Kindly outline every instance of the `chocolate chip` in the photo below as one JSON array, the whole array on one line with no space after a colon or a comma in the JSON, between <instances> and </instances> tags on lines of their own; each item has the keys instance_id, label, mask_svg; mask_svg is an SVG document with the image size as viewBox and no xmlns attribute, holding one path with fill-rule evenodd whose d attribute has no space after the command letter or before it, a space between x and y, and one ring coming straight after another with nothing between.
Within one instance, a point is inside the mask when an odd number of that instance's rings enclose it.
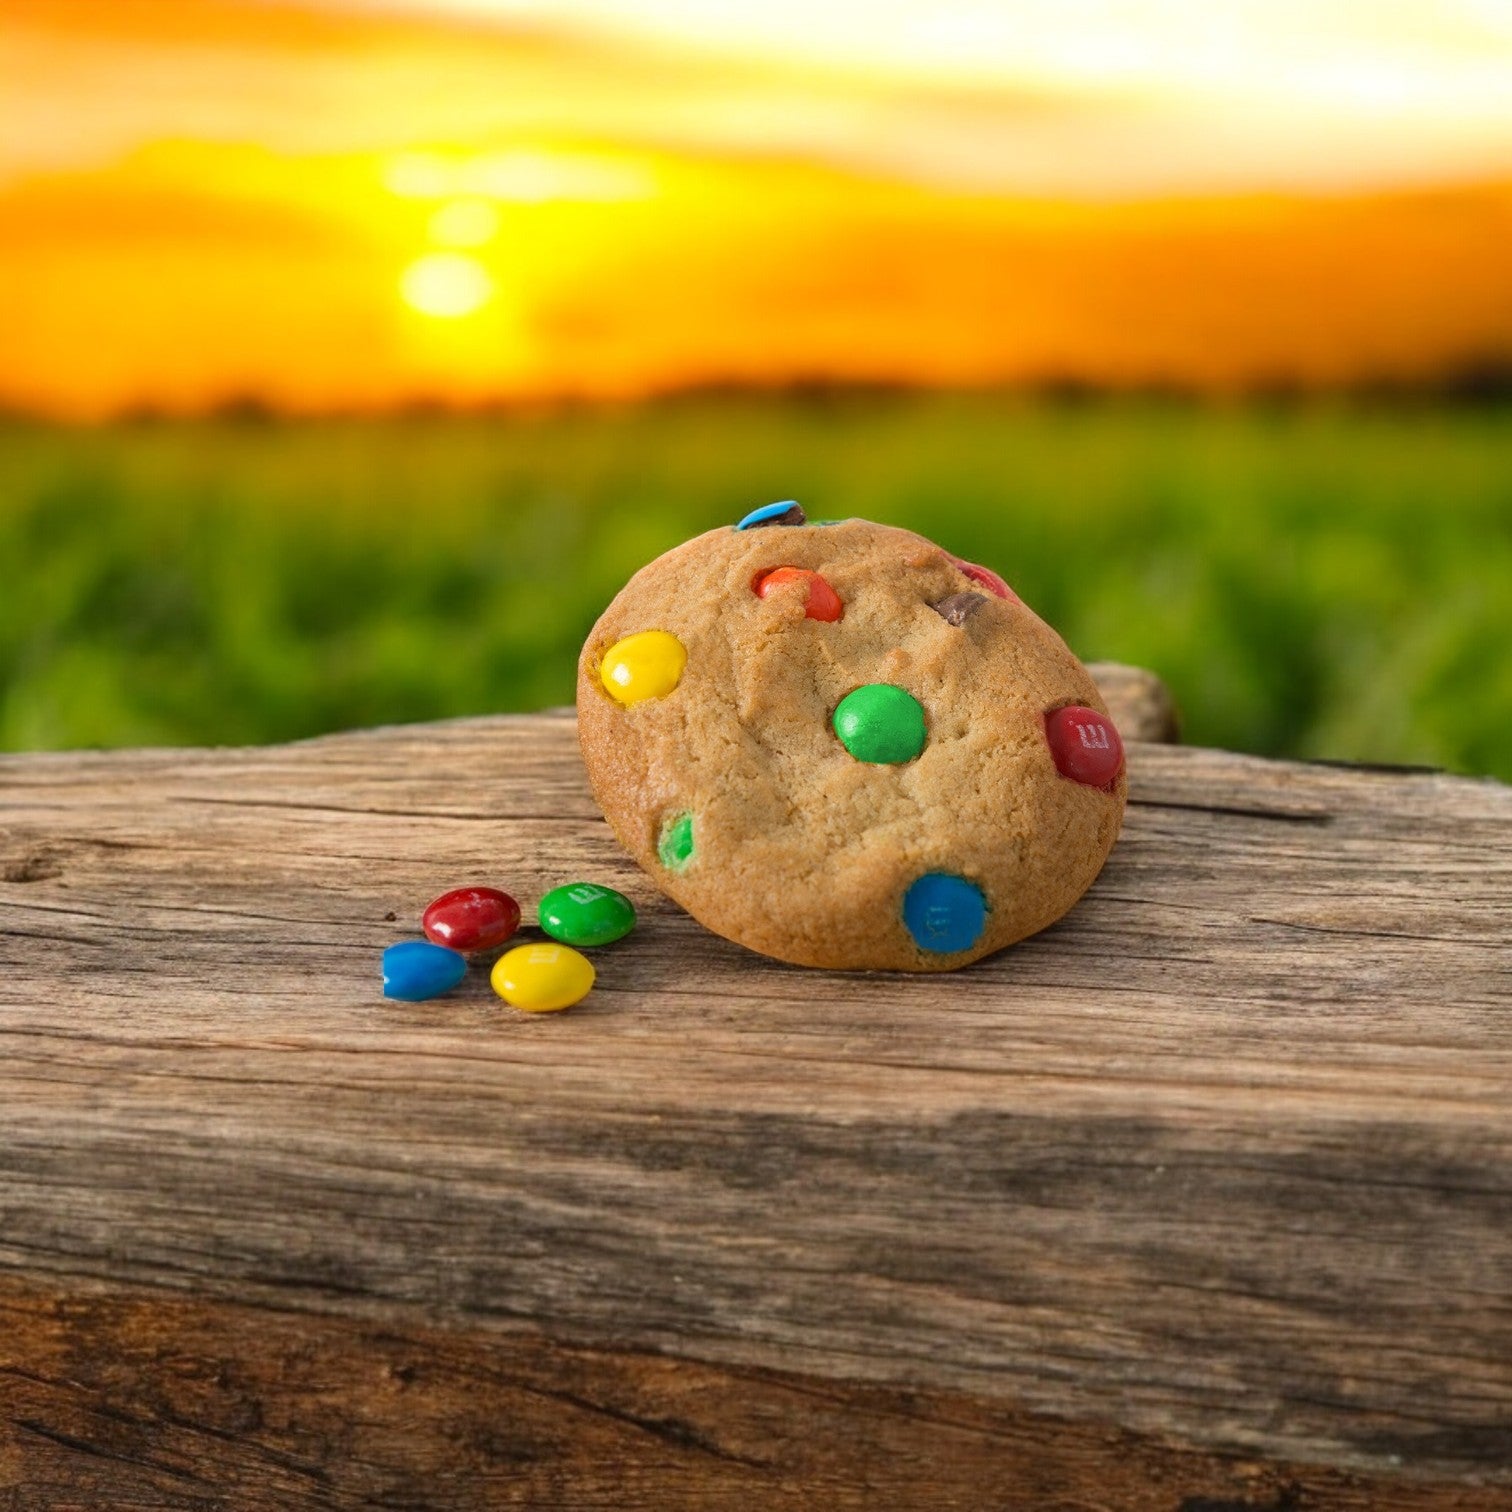
<instances>
[{"instance_id":1,"label":"chocolate chip","mask_svg":"<svg viewBox=\"0 0 1512 1512\"><path fill-rule=\"evenodd\" d=\"M985 595L971 591L965 591L952 595L930 606L953 626L961 626L979 607L988 601Z\"/></svg>"}]
</instances>

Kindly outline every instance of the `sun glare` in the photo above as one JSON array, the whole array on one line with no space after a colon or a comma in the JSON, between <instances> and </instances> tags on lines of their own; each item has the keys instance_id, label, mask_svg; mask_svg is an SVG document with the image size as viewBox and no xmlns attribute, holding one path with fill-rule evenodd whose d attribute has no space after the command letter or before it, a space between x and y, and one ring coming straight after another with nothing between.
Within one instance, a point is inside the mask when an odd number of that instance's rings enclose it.
<instances>
[{"instance_id":1,"label":"sun glare","mask_svg":"<svg viewBox=\"0 0 1512 1512\"><path fill-rule=\"evenodd\" d=\"M457 319L475 313L491 300L495 291L494 282L485 268L474 258L456 252L439 252L423 256L408 266L401 277L401 294L407 304L421 314L438 319Z\"/></svg>"},{"instance_id":2,"label":"sun glare","mask_svg":"<svg viewBox=\"0 0 1512 1512\"><path fill-rule=\"evenodd\" d=\"M390 160L384 170L384 184L392 194L405 199L445 199L453 196L531 205L555 202L608 203L645 199L655 195L657 185L646 164L605 154L575 151L517 148L498 152L445 154L431 151L407 151Z\"/></svg>"},{"instance_id":3,"label":"sun glare","mask_svg":"<svg viewBox=\"0 0 1512 1512\"><path fill-rule=\"evenodd\" d=\"M500 213L493 204L481 199L460 199L447 202L435 211L427 225L431 240L439 245L451 247L476 247L484 245L493 239L500 227Z\"/></svg>"}]
</instances>

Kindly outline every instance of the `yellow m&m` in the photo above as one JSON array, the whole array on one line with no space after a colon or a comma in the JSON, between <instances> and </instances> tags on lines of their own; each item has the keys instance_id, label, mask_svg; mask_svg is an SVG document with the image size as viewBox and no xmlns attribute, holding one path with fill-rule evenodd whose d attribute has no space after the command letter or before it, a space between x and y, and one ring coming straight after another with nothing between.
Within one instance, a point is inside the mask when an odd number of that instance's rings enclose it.
<instances>
[{"instance_id":1,"label":"yellow m&m","mask_svg":"<svg viewBox=\"0 0 1512 1512\"><path fill-rule=\"evenodd\" d=\"M682 642L668 631L651 630L634 634L619 641L604 654L600 667L600 679L607 692L620 704L627 707L647 699L664 697L677 687L686 664L687 654Z\"/></svg>"},{"instance_id":2,"label":"yellow m&m","mask_svg":"<svg viewBox=\"0 0 1512 1512\"><path fill-rule=\"evenodd\" d=\"M549 1012L566 1008L580 1001L590 991L595 979L595 969L583 954L566 946L553 944L527 944L512 949L499 958L492 969L490 979L494 991L510 1005L528 1012Z\"/></svg>"}]
</instances>

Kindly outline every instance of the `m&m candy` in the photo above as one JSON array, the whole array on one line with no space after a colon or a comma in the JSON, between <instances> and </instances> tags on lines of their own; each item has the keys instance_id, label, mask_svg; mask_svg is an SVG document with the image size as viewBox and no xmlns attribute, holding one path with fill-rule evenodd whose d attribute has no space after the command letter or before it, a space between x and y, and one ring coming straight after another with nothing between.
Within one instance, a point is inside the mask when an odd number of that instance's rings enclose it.
<instances>
[{"instance_id":1,"label":"m&m candy","mask_svg":"<svg viewBox=\"0 0 1512 1512\"><path fill-rule=\"evenodd\" d=\"M384 996L403 1001L424 1001L450 991L462 981L466 971L466 960L459 952L425 941L405 941L389 946L383 953L382 963Z\"/></svg>"},{"instance_id":2,"label":"m&m candy","mask_svg":"<svg viewBox=\"0 0 1512 1512\"><path fill-rule=\"evenodd\" d=\"M930 605L950 625L957 627L963 626L988 600L985 595L972 591L967 591L951 595Z\"/></svg>"},{"instance_id":3,"label":"m&m candy","mask_svg":"<svg viewBox=\"0 0 1512 1512\"><path fill-rule=\"evenodd\" d=\"M1003 579L990 569L955 557L951 557L952 564L970 580L986 588L997 597L1015 602L1021 602L1018 597Z\"/></svg>"},{"instance_id":4,"label":"m&m candy","mask_svg":"<svg viewBox=\"0 0 1512 1512\"><path fill-rule=\"evenodd\" d=\"M805 513L795 500L784 500L754 509L742 518L734 528L739 531L769 526L802 526L805 522Z\"/></svg>"},{"instance_id":5,"label":"m&m candy","mask_svg":"<svg viewBox=\"0 0 1512 1512\"><path fill-rule=\"evenodd\" d=\"M1062 776L1093 787L1106 787L1116 779L1123 765L1124 755L1120 737L1111 720L1089 707L1072 705L1055 710L1046 716L1046 736L1055 765Z\"/></svg>"},{"instance_id":6,"label":"m&m candy","mask_svg":"<svg viewBox=\"0 0 1512 1512\"><path fill-rule=\"evenodd\" d=\"M658 857L664 866L671 870L681 872L693 861L695 851L694 818L692 812L684 811L671 816L664 822L658 841Z\"/></svg>"},{"instance_id":7,"label":"m&m candy","mask_svg":"<svg viewBox=\"0 0 1512 1512\"><path fill-rule=\"evenodd\" d=\"M578 1002L590 991L595 979L595 968L581 953L562 944L526 944L507 951L495 964L489 977L494 991L510 1005L528 1012L549 1012L564 1009Z\"/></svg>"},{"instance_id":8,"label":"m&m candy","mask_svg":"<svg viewBox=\"0 0 1512 1512\"><path fill-rule=\"evenodd\" d=\"M518 903L506 893L489 887L471 886L452 890L435 899L426 909L422 917L422 929L432 943L462 952L480 951L501 945L514 934L519 925L521 914Z\"/></svg>"},{"instance_id":9,"label":"m&m candy","mask_svg":"<svg viewBox=\"0 0 1512 1512\"><path fill-rule=\"evenodd\" d=\"M924 711L918 700L904 689L888 684L868 684L854 690L839 702L832 717L833 728L847 751L859 761L876 764L897 764L914 760L925 747L927 734Z\"/></svg>"},{"instance_id":10,"label":"m&m candy","mask_svg":"<svg viewBox=\"0 0 1512 1512\"><path fill-rule=\"evenodd\" d=\"M538 915L541 928L556 940L572 946L594 947L618 941L635 927L636 910L628 898L616 890L595 884L579 882L558 887L547 893L540 901Z\"/></svg>"},{"instance_id":11,"label":"m&m candy","mask_svg":"<svg viewBox=\"0 0 1512 1512\"><path fill-rule=\"evenodd\" d=\"M970 949L982 935L988 910L982 890L974 883L953 874L934 872L919 877L909 888L903 903L904 923L920 949L939 954L950 954Z\"/></svg>"},{"instance_id":12,"label":"m&m candy","mask_svg":"<svg viewBox=\"0 0 1512 1512\"><path fill-rule=\"evenodd\" d=\"M843 614L843 604L837 593L825 578L817 572L789 566L784 566L760 572L753 583L753 590L764 600L775 590L788 585L799 585L804 593L805 615L812 620L832 623L840 620Z\"/></svg>"},{"instance_id":13,"label":"m&m candy","mask_svg":"<svg viewBox=\"0 0 1512 1512\"><path fill-rule=\"evenodd\" d=\"M600 679L605 690L621 705L628 707L648 699L664 697L678 687L687 659L686 649L676 635L660 630L649 630L632 635L617 642L604 654L600 668Z\"/></svg>"}]
</instances>

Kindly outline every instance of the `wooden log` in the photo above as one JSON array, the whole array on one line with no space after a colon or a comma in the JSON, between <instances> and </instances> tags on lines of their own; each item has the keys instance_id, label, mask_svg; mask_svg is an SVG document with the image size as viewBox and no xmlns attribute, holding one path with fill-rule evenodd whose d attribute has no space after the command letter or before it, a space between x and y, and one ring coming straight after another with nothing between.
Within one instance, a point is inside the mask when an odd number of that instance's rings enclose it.
<instances>
[{"instance_id":1,"label":"wooden log","mask_svg":"<svg viewBox=\"0 0 1512 1512\"><path fill-rule=\"evenodd\" d=\"M1127 831L1091 895L1056 928L964 973L929 979L802 972L714 939L656 895L618 852L586 793L569 718L529 716L367 732L272 749L13 756L0 770L0 1506L972 1506L1221 1512L1512 1507L1512 791L1494 783L1133 745ZM600 986L570 1013L532 1018L499 1005L479 968L452 997L410 1006L380 998L377 956L441 889L476 878L514 887L526 903L576 875L621 885L643 910L640 930L597 955Z\"/></svg>"},{"instance_id":2,"label":"wooden log","mask_svg":"<svg viewBox=\"0 0 1512 1512\"><path fill-rule=\"evenodd\" d=\"M1096 682L1116 726L1126 741L1174 743L1180 738L1180 720L1173 698L1163 681L1147 670L1113 662L1094 662L1088 668Z\"/></svg>"}]
</instances>

